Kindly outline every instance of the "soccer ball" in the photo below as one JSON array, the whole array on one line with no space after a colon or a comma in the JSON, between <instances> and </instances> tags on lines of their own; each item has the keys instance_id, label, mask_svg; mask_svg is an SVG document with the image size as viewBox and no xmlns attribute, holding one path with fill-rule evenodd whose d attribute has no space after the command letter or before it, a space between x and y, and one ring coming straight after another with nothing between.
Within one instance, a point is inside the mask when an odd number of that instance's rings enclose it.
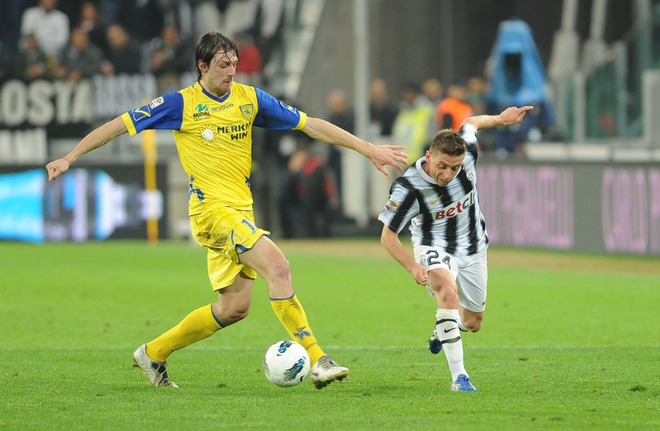
<instances>
[{"instance_id":1,"label":"soccer ball","mask_svg":"<svg viewBox=\"0 0 660 431\"><path fill-rule=\"evenodd\" d=\"M266 377L277 386L288 387L297 385L303 381L310 371L310 359L304 347L298 343L292 341L284 340L276 343L269 347L264 357L263 366Z\"/></svg>"}]
</instances>

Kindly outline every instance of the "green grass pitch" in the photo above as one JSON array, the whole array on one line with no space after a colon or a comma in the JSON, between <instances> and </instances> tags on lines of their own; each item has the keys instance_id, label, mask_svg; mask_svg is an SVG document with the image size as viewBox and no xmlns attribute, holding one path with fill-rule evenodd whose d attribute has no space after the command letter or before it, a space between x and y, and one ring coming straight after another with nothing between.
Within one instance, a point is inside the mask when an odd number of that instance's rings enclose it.
<instances>
[{"instance_id":1,"label":"green grass pitch","mask_svg":"<svg viewBox=\"0 0 660 431\"><path fill-rule=\"evenodd\" d=\"M280 243L291 263L294 283L319 342L337 361L352 368L350 378L319 391L308 381L294 388L278 388L267 381L262 370L262 356L271 343L288 337L271 310L264 280L257 281L251 313L246 320L172 355L168 370L181 389L153 388L139 370L131 368L133 350L179 322L188 312L215 299L208 283L204 250L188 244L163 242L157 245L127 241L101 243L32 245L0 242L0 430L441 430L660 430L660 259L490 249L489 305L481 332L463 335L466 366L479 393L451 393L449 372L444 355L430 355L426 340L433 326L435 303L413 279L381 250L376 240L335 240L296 244ZM326 244L344 253L327 252Z\"/></svg>"}]
</instances>

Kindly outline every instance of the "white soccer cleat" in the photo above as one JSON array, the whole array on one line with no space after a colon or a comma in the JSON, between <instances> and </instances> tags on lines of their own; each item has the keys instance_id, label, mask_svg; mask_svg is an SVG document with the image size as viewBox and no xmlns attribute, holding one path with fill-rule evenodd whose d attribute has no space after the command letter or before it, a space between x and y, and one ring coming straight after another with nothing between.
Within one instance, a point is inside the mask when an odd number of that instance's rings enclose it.
<instances>
[{"instance_id":1,"label":"white soccer cleat","mask_svg":"<svg viewBox=\"0 0 660 431\"><path fill-rule=\"evenodd\" d=\"M347 377L349 373L349 369L339 365L328 355L326 354L320 358L318 362L314 364L309 374L311 380L317 389L321 389L334 381L340 381Z\"/></svg>"},{"instance_id":2,"label":"white soccer cleat","mask_svg":"<svg viewBox=\"0 0 660 431\"><path fill-rule=\"evenodd\" d=\"M153 360L146 354L146 344L142 344L134 353L133 356L134 362L133 367L139 367L142 371L149 379L154 386L159 387L171 387L178 388L178 386L173 382L169 380L167 370L167 362L161 362Z\"/></svg>"}]
</instances>

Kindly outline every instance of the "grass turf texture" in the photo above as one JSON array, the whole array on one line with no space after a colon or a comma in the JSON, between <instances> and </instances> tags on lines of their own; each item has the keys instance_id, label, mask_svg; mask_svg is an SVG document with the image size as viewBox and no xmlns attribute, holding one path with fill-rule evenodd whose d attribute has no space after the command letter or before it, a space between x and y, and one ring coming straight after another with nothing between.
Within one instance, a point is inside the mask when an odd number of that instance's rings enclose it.
<instances>
[{"instance_id":1,"label":"grass turf texture","mask_svg":"<svg viewBox=\"0 0 660 431\"><path fill-rule=\"evenodd\" d=\"M660 348L658 341L660 290L660 259L618 256L592 256L524 250L491 249L488 309L481 333L463 335L466 366L479 393L449 393L450 377L444 354L430 355L426 340L434 324L434 300L372 240L280 243L291 263L294 283L319 342L337 361L352 368L350 379L319 391L308 381L294 388L279 388L269 383L263 374L261 360L269 344L288 337L271 310L264 281L257 282L250 316L244 321L176 353L170 359L170 376L181 389L153 388L139 370L131 368L131 351L179 322L188 312L215 299L206 276L204 250L185 244L162 243L155 246L134 242L40 245L0 243L0 430L91 429L246 429L396 430L401 429L522 429L654 429L660 427Z\"/></svg>"}]
</instances>

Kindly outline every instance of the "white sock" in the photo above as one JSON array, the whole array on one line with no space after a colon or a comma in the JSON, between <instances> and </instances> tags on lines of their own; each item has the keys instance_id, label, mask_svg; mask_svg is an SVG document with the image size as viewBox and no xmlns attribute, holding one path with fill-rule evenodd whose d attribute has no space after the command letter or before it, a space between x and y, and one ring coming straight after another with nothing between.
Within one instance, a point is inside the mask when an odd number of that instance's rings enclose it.
<instances>
[{"instance_id":1,"label":"white sock","mask_svg":"<svg viewBox=\"0 0 660 431\"><path fill-rule=\"evenodd\" d=\"M436 313L436 331L439 339L442 343L442 348L445 353L452 376L452 381L456 381L457 378L461 373L469 377L464 367L463 358L463 349L458 322L460 318L458 309L438 309Z\"/></svg>"}]
</instances>

